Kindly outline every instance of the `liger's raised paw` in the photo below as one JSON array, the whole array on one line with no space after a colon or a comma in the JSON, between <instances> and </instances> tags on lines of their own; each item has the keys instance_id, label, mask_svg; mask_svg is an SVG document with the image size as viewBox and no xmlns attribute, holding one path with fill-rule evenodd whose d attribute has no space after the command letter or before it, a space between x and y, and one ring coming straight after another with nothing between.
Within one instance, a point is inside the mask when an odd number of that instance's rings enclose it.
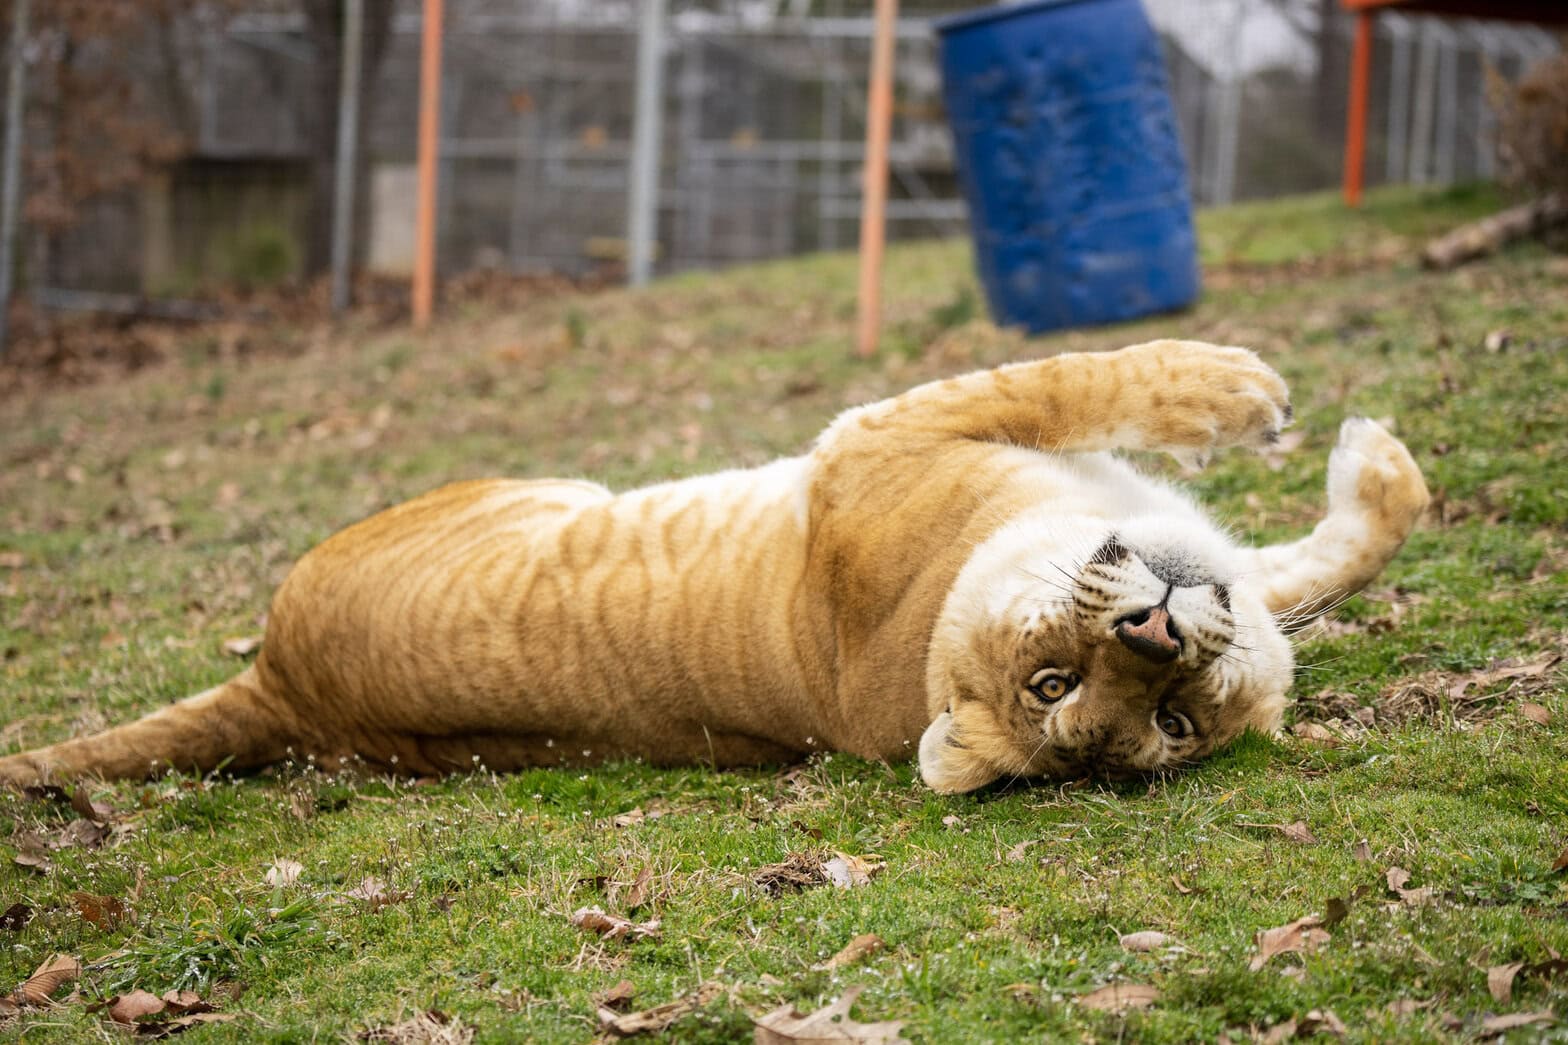
<instances>
[{"instance_id":1,"label":"liger's raised paw","mask_svg":"<svg viewBox=\"0 0 1568 1045\"><path fill-rule=\"evenodd\" d=\"M1128 413L1127 422L1137 433L1139 448L1167 451L1186 465L1201 466L1215 450L1236 446L1263 449L1274 443L1292 418L1286 382L1251 350L1190 341L1163 340L1130 347L1113 355Z\"/></svg>"}]
</instances>

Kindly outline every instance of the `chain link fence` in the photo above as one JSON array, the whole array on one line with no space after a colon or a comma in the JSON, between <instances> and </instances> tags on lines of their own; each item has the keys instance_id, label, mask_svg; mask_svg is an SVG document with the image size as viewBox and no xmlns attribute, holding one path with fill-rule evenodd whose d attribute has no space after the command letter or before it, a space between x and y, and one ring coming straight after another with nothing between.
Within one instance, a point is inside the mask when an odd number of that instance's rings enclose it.
<instances>
[{"instance_id":1,"label":"chain link fence","mask_svg":"<svg viewBox=\"0 0 1568 1045\"><path fill-rule=\"evenodd\" d=\"M670 272L854 245L871 29L870 0L670 0L659 175L657 271ZM633 0L448 0L440 150L438 268L448 276L475 269L581 272L624 258L637 21ZM34 290L189 295L219 283L262 284L301 276L309 194L310 62L303 18L285 7L184 24L146 48L174 48L189 97L187 156L156 176L91 201L64 232L24 227L24 285ZM1150 0L1147 5L1162 38L1196 200L1201 205L1331 188L1339 181L1352 23L1328 0ZM1485 98L1488 67L1511 79L1559 46L1553 36L1531 28L1391 14L1377 20L1367 180L1445 183L1492 176L1494 120ZM931 17L973 4L904 1L898 48L889 227L893 238L958 235L966 222L942 108ZM369 157L360 255L374 271L399 275L412 267L419 16L417 0L394 2L390 40L370 91L375 99L363 146ZM49 97L35 97L26 145L47 149Z\"/></svg>"}]
</instances>

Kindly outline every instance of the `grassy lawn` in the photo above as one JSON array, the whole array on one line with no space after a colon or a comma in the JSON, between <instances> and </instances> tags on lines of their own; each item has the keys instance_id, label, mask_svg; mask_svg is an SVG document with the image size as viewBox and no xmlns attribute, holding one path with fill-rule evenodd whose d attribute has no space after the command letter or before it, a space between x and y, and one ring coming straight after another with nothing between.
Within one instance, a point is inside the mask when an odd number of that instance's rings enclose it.
<instances>
[{"instance_id":1,"label":"grassy lawn","mask_svg":"<svg viewBox=\"0 0 1568 1045\"><path fill-rule=\"evenodd\" d=\"M1292 381L1300 442L1271 457L1228 455L1191 482L1239 530L1262 540L1300 533L1315 518L1336 425L1350 412L1395 419L1436 496L1431 517L1375 588L1303 639L1291 733L1247 739L1193 771L1145 785L1045 785L943 799L921 787L912 768L827 755L802 766L723 773L621 766L413 782L287 766L262 776L92 787L109 837L62 835L78 814L65 802L0 794L0 909L0 991L21 982L54 953L81 958L81 979L0 1025L0 1037L72 1042L121 1034L89 1003L134 990L193 989L237 1018L192 1029L191 1040L334 1040L438 1010L490 1041L584 1042L601 1033L594 996L629 980L628 1012L693 998L667 1035L682 1042L749 1039L753 1019L788 1002L809 1013L859 986L856 1020L900 1020L913 1041L1192 1040L1342 1027L1348 1040L1475 1040L1505 1014L1557 1014L1504 1033L1522 1041L1567 1033L1568 872L1551 870L1568 848L1568 682L1551 654L1568 634L1568 260L1531 245L1451 274L1422 273L1413 263L1422 238L1494 206L1488 192L1375 194L1360 214L1322 197L1208 213L1201 220L1208 292L1190 313L1030 341L987 323L963 243L907 244L889 254L886 349L875 362L852 359L853 259L827 256L670 279L645 292L562 296L510 312L449 315L426 337L398 328L205 332L181 339L165 365L75 389L18 393L0 403L0 751L14 751L126 719L237 672L223 640L259 634L269 593L295 558L339 526L448 480L489 475L585 475L620 487L798 452L836 411L936 376L1059 350L1103 349L1170 334L1256 347ZM787 860L799 885L836 852L886 865L860 888L777 886ZM572 912L590 906L658 927L647 939L606 939L571 924ZM1310 915L1308 949L1260 959L1256 934ZM1155 988L1153 1003L1116 1012L1074 999L1112 982ZM825 961L862 933L883 946L831 969ZM1126 950L1118 936L1151 929L1167 935L1149 951Z\"/></svg>"}]
</instances>

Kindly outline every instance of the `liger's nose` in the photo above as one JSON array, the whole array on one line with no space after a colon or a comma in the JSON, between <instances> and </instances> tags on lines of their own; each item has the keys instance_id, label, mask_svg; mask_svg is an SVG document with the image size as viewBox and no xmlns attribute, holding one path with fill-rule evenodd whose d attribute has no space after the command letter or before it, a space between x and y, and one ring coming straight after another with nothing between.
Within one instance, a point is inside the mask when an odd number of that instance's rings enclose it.
<instances>
[{"instance_id":1,"label":"liger's nose","mask_svg":"<svg viewBox=\"0 0 1568 1045\"><path fill-rule=\"evenodd\" d=\"M1160 604L1122 618L1115 626L1115 632L1119 640L1132 652L1155 663L1166 664L1179 656L1182 646L1182 638L1167 609Z\"/></svg>"}]
</instances>

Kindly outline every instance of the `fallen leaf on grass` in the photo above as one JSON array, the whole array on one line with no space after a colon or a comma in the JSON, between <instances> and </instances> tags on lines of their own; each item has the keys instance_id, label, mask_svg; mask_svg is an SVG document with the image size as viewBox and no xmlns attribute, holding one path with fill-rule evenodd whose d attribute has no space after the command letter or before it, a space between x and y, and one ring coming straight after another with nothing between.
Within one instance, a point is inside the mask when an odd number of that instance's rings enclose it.
<instances>
[{"instance_id":1,"label":"fallen leaf on grass","mask_svg":"<svg viewBox=\"0 0 1568 1045\"><path fill-rule=\"evenodd\" d=\"M1353 855L1356 860L1362 862L1369 862L1374 858L1369 844L1366 839L1361 839L1353 848Z\"/></svg>"},{"instance_id":2,"label":"fallen leaf on grass","mask_svg":"<svg viewBox=\"0 0 1568 1045\"><path fill-rule=\"evenodd\" d=\"M1021 862L1027 858L1027 850L1035 845L1039 844L1037 840L1026 840L1011 847L1005 855L1005 859L1009 862Z\"/></svg>"},{"instance_id":3,"label":"fallen leaf on grass","mask_svg":"<svg viewBox=\"0 0 1568 1045\"><path fill-rule=\"evenodd\" d=\"M1484 1032L1496 1033L1536 1024L1548 1024L1554 1022L1556 1017L1552 1011L1543 1011L1509 1014L1484 1018L1481 1025Z\"/></svg>"},{"instance_id":4,"label":"fallen leaf on grass","mask_svg":"<svg viewBox=\"0 0 1568 1045\"><path fill-rule=\"evenodd\" d=\"M1568 848L1566 848L1558 856L1551 866L1551 873L1560 873L1568 870Z\"/></svg>"},{"instance_id":5,"label":"fallen leaf on grass","mask_svg":"<svg viewBox=\"0 0 1568 1045\"><path fill-rule=\"evenodd\" d=\"M161 997L144 990L137 989L122 995L116 995L88 1006L88 1012L104 1011L116 1025L134 1029L139 1036L157 1039L171 1036L202 1024L225 1022L235 1019L235 1015L214 1012L215 1006L192 991L167 991ZM164 1018L150 1019L156 1015Z\"/></svg>"},{"instance_id":6,"label":"fallen leaf on grass","mask_svg":"<svg viewBox=\"0 0 1568 1045\"><path fill-rule=\"evenodd\" d=\"M632 941L653 937L658 934L660 923L657 919L642 923L634 923L627 919L607 913L597 906L580 908L570 915L570 924L608 939L624 939Z\"/></svg>"},{"instance_id":7,"label":"fallen leaf on grass","mask_svg":"<svg viewBox=\"0 0 1568 1045\"><path fill-rule=\"evenodd\" d=\"M844 967L855 963L884 949L886 943L875 933L858 934L838 952L828 959L815 966L818 970L830 970Z\"/></svg>"},{"instance_id":8,"label":"fallen leaf on grass","mask_svg":"<svg viewBox=\"0 0 1568 1045\"><path fill-rule=\"evenodd\" d=\"M1408 1016L1431 1007L1435 1002L1431 1000L1421 1001L1405 998L1391 1002L1385 1007L1385 1011L1396 1018ZM1375 1010L1368 1009L1368 1016L1374 1015Z\"/></svg>"},{"instance_id":9,"label":"fallen leaf on grass","mask_svg":"<svg viewBox=\"0 0 1568 1045\"><path fill-rule=\"evenodd\" d=\"M102 931L107 932L114 930L126 919L127 911L123 902L116 897L99 895L77 890L72 894L77 910L82 919Z\"/></svg>"},{"instance_id":10,"label":"fallen leaf on grass","mask_svg":"<svg viewBox=\"0 0 1568 1045\"><path fill-rule=\"evenodd\" d=\"M1520 712L1524 717L1541 726L1549 726L1551 722L1551 714L1549 710L1540 704L1529 702L1523 702L1520 706Z\"/></svg>"},{"instance_id":11,"label":"fallen leaf on grass","mask_svg":"<svg viewBox=\"0 0 1568 1045\"><path fill-rule=\"evenodd\" d=\"M348 899L361 901L370 912L377 912L388 906L407 900L412 896L411 892L389 888L385 882L373 876L366 876L359 885L345 894Z\"/></svg>"},{"instance_id":12,"label":"fallen leaf on grass","mask_svg":"<svg viewBox=\"0 0 1568 1045\"><path fill-rule=\"evenodd\" d=\"M0 930L19 931L27 925L34 913L33 909L26 903L20 901L13 904L0 914Z\"/></svg>"},{"instance_id":13,"label":"fallen leaf on grass","mask_svg":"<svg viewBox=\"0 0 1568 1045\"><path fill-rule=\"evenodd\" d=\"M616 1010L623 1009L636 993L636 986L628 979L622 979L612 987L600 993L593 995L593 1000L598 1007Z\"/></svg>"},{"instance_id":14,"label":"fallen leaf on grass","mask_svg":"<svg viewBox=\"0 0 1568 1045\"><path fill-rule=\"evenodd\" d=\"M1459 677L1449 686L1448 693L1451 700L1464 701L1467 690L1473 686L1483 690L1501 681L1537 677L1542 675L1561 660L1562 654L1550 650L1527 662L1505 660L1490 668L1476 670Z\"/></svg>"},{"instance_id":15,"label":"fallen leaf on grass","mask_svg":"<svg viewBox=\"0 0 1568 1045\"><path fill-rule=\"evenodd\" d=\"M1143 1008L1154 1004L1160 997L1158 989L1150 985L1127 983L1114 983L1077 996L1075 1002L1090 1009L1119 1012L1132 1008Z\"/></svg>"},{"instance_id":16,"label":"fallen leaf on grass","mask_svg":"<svg viewBox=\"0 0 1568 1045\"><path fill-rule=\"evenodd\" d=\"M1122 948L1128 951L1138 953L1152 951L1163 947L1172 942L1172 938L1165 933L1153 930L1145 930L1119 936L1119 942Z\"/></svg>"},{"instance_id":17,"label":"fallen leaf on grass","mask_svg":"<svg viewBox=\"0 0 1568 1045\"><path fill-rule=\"evenodd\" d=\"M1327 747L1336 747L1340 742L1340 738L1327 728L1315 722L1297 722L1292 727L1292 733L1307 743Z\"/></svg>"},{"instance_id":18,"label":"fallen leaf on grass","mask_svg":"<svg viewBox=\"0 0 1568 1045\"><path fill-rule=\"evenodd\" d=\"M276 887L285 887L295 884L298 880L304 869L302 864L291 859L281 858L276 860L264 874L264 883L269 886Z\"/></svg>"},{"instance_id":19,"label":"fallen leaf on grass","mask_svg":"<svg viewBox=\"0 0 1568 1045\"><path fill-rule=\"evenodd\" d=\"M1311 832L1306 822L1302 820L1287 824L1273 824L1238 822L1238 826L1252 828L1263 828L1277 831L1291 841L1301 844L1317 844L1318 840Z\"/></svg>"},{"instance_id":20,"label":"fallen leaf on grass","mask_svg":"<svg viewBox=\"0 0 1568 1045\"><path fill-rule=\"evenodd\" d=\"M1507 1004L1511 1001L1513 981L1525 963L1516 962L1492 967L1487 970L1487 982L1489 993L1500 1004Z\"/></svg>"},{"instance_id":21,"label":"fallen leaf on grass","mask_svg":"<svg viewBox=\"0 0 1568 1045\"><path fill-rule=\"evenodd\" d=\"M752 880L771 895L777 895L787 890L797 891L821 885L832 885L839 888L848 889L868 884L870 879L885 868L885 863L875 858L867 858L841 853L825 858L821 853L793 853L782 862L760 868L751 874Z\"/></svg>"},{"instance_id":22,"label":"fallen leaf on grass","mask_svg":"<svg viewBox=\"0 0 1568 1045\"><path fill-rule=\"evenodd\" d=\"M81 963L77 958L63 954L55 954L39 966L36 971L13 992L13 997L19 1004L40 1007L50 1004L52 996L61 986L77 979L81 972Z\"/></svg>"},{"instance_id":23,"label":"fallen leaf on grass","mask_svg":"<svg viewBox=\"0 0 1568 1045\"><path fill-rule=\"evenodd\" d=\"M148 991L137 989L126 994L113 996L103 1004L110 1019L123 1024L133 1024L138 1018L163 1012L166 1006L162 999Z\"/></svg>"},{"instance_id":24,"label":"fallen leaf on grass","mask_svg":"<svg viewBox=\"0 0 1568 1045\"><path fill-rule=\"evenodd\" d=\"M1331 897L1325 903L1325 913L1323 917L1323 925L1332 926L1347 918L1350 910L1349 901L1341 897Z\"/></svg>"},{"instance_id":25,"label":"fallen leaf on grass","mask_svg":"<svg viewBox=\"0 0 1568 1045\"><path fill-rule=\"evenodd\" d=\"M834 857L822 864L822 873L833 886L843 889L849 889L868 885L873 877L885 868L885 862L842 853L837 853Z\"/></svg>"},{"instance_id":26,"label":"fallen leaf on grass","mask_svg":"<svg viewBox=\"0 0 1568 1045\"><path fill-rule=\"evenodd\" d=\"M803 1042L848 1042L869 1045L910 1045L899 1033L904 1021L889 1021L874 1023L860 1023L849 1016L850 1009L863 988L858 986L849 989L835 1002L810 1014L802 1014L791 1004L786 1004L753 1021L755 1026L754 1045L786 1045Z\"/></svg>"},{"instance_id":27,"label":"fallen leaf on grass","mask_svg":"<svg viewBox=\"0 0 1568 1045\"><path fill-rule=\"evenodd\" d=\"M1348 1028L1332 1010L1324 1009L1314 1009L1309 1011L1299 1024L1296 1033L1302 1037L1312 1037L1324 1031L1337 1036L1344 1036L1347 1032Z\"/></svg>"},{"instance_id":28,"label":"fallen leaf on grass","mask_svg":"<svg viewBox=\"0 0 1568 1045\"><path fill-rule=\"evenodd\" d=\"M432 1009L396 1024L368 1029L359 1033L358 1039L362 1041L391 1043L395 1045L466 1045L473 1040L477 1028L460 1022L437 1010Z\"/></svg>"},{"instance_id":29,"label":"fallen leaf on grass","mask_svg":"<svg viewBox=\"0 0 1568 1045\"><path fill-rule=\"evenodd\" d=\"M652 866L644 866L629 887L624 898L625 908L629 911L633 911L642 906L648 901L654 876Z\"/></svg>"},{"instance_id":30,"label":"fallen leaf on grass","mask_svg":"<svg viewBox=\"0 0 1568 1045\"><path fill-rule=\"evenodd\" d=\"M221 647L224 652L232 656L240 658L248 658L257 652L262 644L262 636L248 636L246 637L233 637L223 640Z\"/></svg>"},{"instance_id":31,"label":"fallen leaf on grass","mask_svg":"<svg viewBox=\"0 0 1568 1045\"><path fill-rule=\"evenodd\" d=\"M1250 970L1256 972L1276 955L1293 952L1308 953L1320 947L1331 939L1330 935L1321 928L1322 920L1318 915L1308 915L1280 927L1259 931L1256 936L1257 953L1249 965Z\"/></svg>"},{"instance_id":32,"label":"fallen leaf on grass","mask_svg":"<svg viewBox=\"0 0 1568 1045\"><path fill-rule=\"evenodd\" d=\"M602 1009L599 1014L602 1030L620 1037L629 1037L637 1034L662 1032L686 1016L704 1007L725 990L719 983L705 982L690 994L661 1005L642 1011L618 1015L607 1009Z\"/></svg>"},{"instance_id":33,"label":"fallen leaf on grass","mask_svg":"<svg viewBox=\"0 0 1568 1045\"><path fill-rule=\"evenodd\" d=\"M106 803L93 801L89 793L85 787L79 787L70 795L69 804L82 818L100 823L107 823L112 821L114 817L113 809Z\"/></svg>"},{"instance_id":34,"label":"fallen leaf on grass","mask_svg":"<svg viewBox=\"0 0 1568 1045\"><path fill-rule=\"evenodd\" d=\"M1430 886L1413 889L1404 889L1411 876L1408 870L1395 866L1388 869L1385 876L1388 889L1399 896L1402 902L1414 905L1427 902L1436 895L1436 890Z\"/></svg>"}]
</instances>

